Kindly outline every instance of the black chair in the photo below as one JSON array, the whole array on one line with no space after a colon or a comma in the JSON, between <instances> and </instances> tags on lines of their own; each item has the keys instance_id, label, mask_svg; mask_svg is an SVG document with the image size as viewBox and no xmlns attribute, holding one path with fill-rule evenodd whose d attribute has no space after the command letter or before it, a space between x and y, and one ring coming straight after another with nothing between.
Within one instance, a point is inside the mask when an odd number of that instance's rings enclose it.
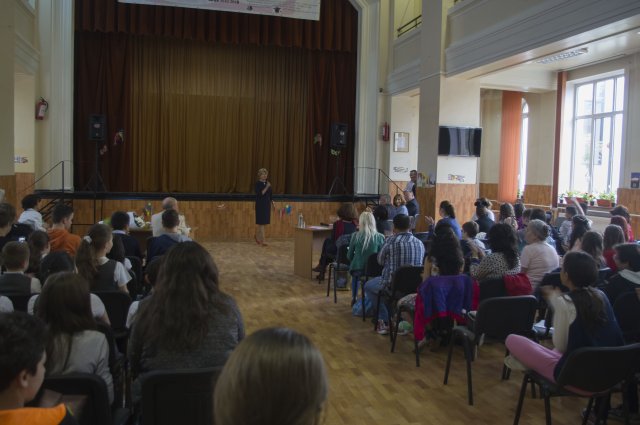
<instances>
[{"instance_id":1,"label":"black chair","mask_svg":"<svg viewBox=\"0 0 640 425\"><path fill-rule=\"evenodd\" d=\"M103 379L96 375L85 373L75 373L63 375L45 377L42 387L65 395L75 395L86 396L86 401L79 416L76 419L80 425L123 425L127 423L130 415L129 409L119 408L112 409L109 403L107 388L106 384Z\"/></svg>"},{"instance_id":2,"label":"black chair","mask_svg":"<svg viewBox=\"0 0 640 425\"><path fill-rule=\"evenodd\" d=\"M398 300L409 294L416 293L422 281L423 266L403 266L396 270L392 276L391 290L390 299L392 308L396 305ZM400 306L396 308L395 319L395 326L390 326L391 350L392 354L395 350L397 336L402 312L408 312L412 317L415 309L411 306ZM420 367L419 358L419 351L418 342L414 337L414 347L416 362L416 367ZM379 309L380 296L378 299L378 307Z\"/></svg>"},{"instance_id":3,"label":"black chair","mask_svg":"<svg viewBox=\"0 0 640 425\"><path fill-rule=\"evenodd\" d=\"M614 313L621 329L623 333L624 338L627 343L631 343L640 342L640 300L635 292L629 292L618 297L613 307Z\"/></svg>"},{"instance_id":4,"label":"black chair","mask_svg":"<svg viewBox=\"0 0 640 425\"><path fill-rule=\"evenodd\" d=\"M109 350L109 368L113 378L114 394L114 402L123 401L123 396L126 392L126 357L119 352L116 342L114 333L110 326L98 321L96 330L104 335L107 341Z\"/></svg>"},{"instance_id":5,"label":"black chair","mask_svg":"<svg viewBox=\"0 0 640 425\"><path fill-rule=\"evenodd\" d=\"M118 344L118 347L121 352L126 353L126 343L128 336L128 330L126 326L126 321L131 299L128 294L117 290L114 291L104 291L94 292L101 300L105 306L115 338Z\"/></svg>"},{"instance_id":6,"label":"black chair","mask_svg":"<svg viewBox=\"0 0 640 425\"><path fill-rule=\"evenodd\" d=\"M509 334L516 334L530 337L534 337L532 329L538 302L533 295L523 296L500 297L486 299L480 303L475 317L473 329L462 326L455 326L449 344L449 349L444 378L444 384L448 384L448 379L452 357L454 340L457 336L461 339L464 350L467 371L468 399L469 405L473 405L473 394L471 364L475 356L475 351L480 342L482 336L504 342ZM508 375L507 369L503 365L502 379L506 379Z\"/></svg>"},{"instance_id":7,"label":"black chair","mask_svg":"<svg viewBox=\"0 0 640 425\"><path fill-rule=\"evenodd\" d=\"M337 303L337 281L339 272L343 272L348 273L350 261L347 258L347 252L352 234L347 234L340 236L336 242L337 253L335 259L329 265L329 272L327 288L327 298L330 294L331 280L333 274L334 279L334 303Z\"/></svg>"},{"instance_id":8,"label":"black chair","mask_svg":"<svg viewBox=\"0 0 640 425\"><path fill-rule=\"evenodd\" d=\"M142 265L142 259L134 256L127 256L126 258L130 261L131 265L131 270L135 275L134 280L130 281L128 285L128 289L131 297L134 299L139 295L144 294L144 279Z\"/></svg>"},{"instance_id":9,"label":"black chair","mask_svg":"<svg viewBox=\"0 0 640 425\"><path fill-rule=\"evenodd\" d=\"M223 367L217 368L180 370L167 370L150 372L144 375L142 382L142 399L141 403L142 425L172 425L176 424L209 425L213 423L213 395L216 381Z\"/></svg>"},{"instance_id":10,"label":"black chair","mask_svg":"<svg viewBox=\"0 0 640 425\"><path fill-rule=\"evenodd\" d=\"M504 283L504 279L500 277L501 278L489 279L479 282L479 301L481 302L486 299L498 297L504 297L508 296Z\"/></svg>"},{"instance_id":11,"label":"black chair","mask_svg":"<svg viewBox=\"0 0 640 425\"><path fill-rule=\"evenodd\" d=\"M365 297L365 289L364 291L365 284L370 278L381 276L383 269L383 265L379 265L377 258L379 253L375 253L370 255L365 266L364 275L361 277L360 282L362 297L362 318L364 322L366 320Z\"/></svg>"},{"instance_id":12,"label":"black chair","mask_svg":"<svg viewBox=\"0 0 640 425\"><path fill-rule=\"evenodd\" d=\"M11 300L15 311L27 312L28 306L28 300L35 294L6 294L2 293L4 294L0 294L5 296Z\"/></svg>"},{"instance_id":13,"label":"black chair","mask_svg":"<svg viewBox=\"0 0 640 425\"><path fill-rule=\"evenodd\" d=\"M539 385L544 399L546 424L551 425L550 398L556 396L569 396L588 397L589 401L582 424L585 425L593 407L593 401L597 399L606 400L619 384L631 379L638 370L638 365L640 361L640 343L618 347L585 347L570 353L555 382L550 381L534 371L526 371L524 375L513 425L518 425L526 391L527 385L531 382ZM601 407L597 413L596 425L602 422L603 409L606 403L602 402ZM628 417L628 410L623 396L623 408Z\"/></svg>"}]
</instances>

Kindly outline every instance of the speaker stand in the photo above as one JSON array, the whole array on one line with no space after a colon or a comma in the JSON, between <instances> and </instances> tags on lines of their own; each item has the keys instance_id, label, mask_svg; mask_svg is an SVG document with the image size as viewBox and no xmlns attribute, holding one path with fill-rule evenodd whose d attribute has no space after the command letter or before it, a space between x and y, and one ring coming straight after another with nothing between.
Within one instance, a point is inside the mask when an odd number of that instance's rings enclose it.
<instances>
[{"instance_id":1,"label":"speaker stand","mask_svg":"<svg viewBox=\"0 0 640 425\"><path fill-rule=\"evenodd\" d=\"M106 191L105 184L100 172L100 142L96 140L95 145L95 160L93 173L84 188L84 190L89 190L93 191L93 221L95 224L98 220L97 213L97 193Z\"/></svg>"},{"instance_id":2,"label":"speaker stand","mask_svg":"<svg viewBox=\"0 0 640 425\"><path fill-rule=\"evenodd\" d=\"M343 195L344 194L348 194L343 180L341 176L340 178L339 171L339 156L340 155L336 156L336 169L335 176L332 182L328 195L330 196L334 194L334 187L336 190L338 185L341 186Z\"/></svg>"}]
</instances>

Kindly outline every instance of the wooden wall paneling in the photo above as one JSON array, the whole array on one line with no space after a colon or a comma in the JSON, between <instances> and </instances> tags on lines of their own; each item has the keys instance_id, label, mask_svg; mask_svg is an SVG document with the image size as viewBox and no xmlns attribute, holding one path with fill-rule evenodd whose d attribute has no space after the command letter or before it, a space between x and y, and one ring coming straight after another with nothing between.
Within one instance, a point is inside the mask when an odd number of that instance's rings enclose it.
<instances>
[{"instance_id":1,"label":"wooden wall paneling","mask_svg":"<svg viewBox=\"0 0 640 425\"><path fill-rule=\"evenodd\" d=\"M34 192L35 173L15 173L16 187L16 199L19 204L22 198L27 195Z\"/></svg>"},{"instance_id":2,"label":"wooden wall paneling","mask_svg":"<svg viewBox=\"0 0 640 425\"><path fill-rule=\"evenodd\" d=\"M498 199L498 183L479 183L479 197L484 197L488 199L493 201Z\"/></svg>"},{"instance_id":3,"label":"wooden wall paneling","mask_svg":"<svg viewBox=\"0 0 640 425\"><path fill-rule=\"evenodd\" d=\"M631 223L635 238L640 240L640 189L623 188L619 188L617 194L617 204L623 205L628 208L632 216L631 219Z\"/></svg>"},{"instance_id":4,"label":"wooden wall paneling","mask_svg":"<svg viewBox=\"0 0 640 425\"><path fill-rule=\"evenodd\" d=\"M476 210L474 204L476 197L477 189L477 185L473 184L456 184L438 183L436 186L436 199L435 205L437 208L442 200L447 200L454 205L456 214L456 219L460 225L471 219ZM435 217L436 221L440 217Z\"/></svg>"},{"instance_id":5,"label":"wooden wall paneling","mask_svg":"<svg viewBox=\"0 0 640 425\"><path fill-rule=\"evenodd\" d=\"M542 185L525 185L524 195L524 199L525 203L530 204L546 206L552 207L552 186Z\"/></svg>"},{"instance_id":6,"label":"wooden wall paneling","mask_svg":"<svg viewBox=\"0 0 640 425\"><path fill-rule=\"evenodd\" d=\"M392 199L397 194L401 194L408 182L409 181L389 181L388 188L388 192Z\"/></svg>"},{"instance_id":7,"label":"wooden wall paneling","mask_svg":"<svg viewBox=\"0 0 640 425\"><path fill-rule=\"evenodd\" d=\"M418 187L416 191L416 197L418 202L420 206L420 215L424 217L426 215L437 218L436 199L436 186L432 187ZM421 232L428 231L428 229L424 220L425 219L419 219L415 229L417 232Z\"/></svg>"},{"instance_id":8,"label":"wooden wall paneling","mask_svg":"<svg viewBox=\"0 0 640 425\"><path fill-rule=\"evenodd\" d=\"M18 210L20 205L16 201L17 196L16 187L16 179L15 175L9 175L5 176L0 176L0 188L5 191L5 195L4 201L12 204Z\"/></svg>"}]
</instances>

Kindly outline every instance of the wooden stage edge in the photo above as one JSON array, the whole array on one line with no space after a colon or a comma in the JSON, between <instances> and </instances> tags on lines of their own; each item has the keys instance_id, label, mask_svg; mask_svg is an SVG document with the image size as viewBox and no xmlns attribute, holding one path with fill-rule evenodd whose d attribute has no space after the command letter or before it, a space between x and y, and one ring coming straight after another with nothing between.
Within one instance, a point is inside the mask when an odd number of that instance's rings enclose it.
<instances>
[{"instance_id":1,"label":"wooden stage edge","mask_svg":"<svg viewBox=\"0 0 640 425\"><path fill-rule=\"evenodd\" d=\"M255 234L255 196L251 194L205 194L183 193L176 194L156 193L129 193L97 192L77 192L37 191L44 200L63 198L72 200L75 213L72 232L84 236L91 224L108 217L115 211L132 211L140 215L147 203L151 203L152 213L161 212L161 201L167 196L172 196L178 199L178 210L184 215L188 226L194 229L195 239L202 242L252 240ZM294 230L298 220L298 214L302 213L307 225L329 223L335 220L336 212L342 202L354 202L359 212L363 211L368 200L377 199L377 195L274 195L275 210L271 213L271 224L266 227L266 239L293 238Z\"/></svg>"}]
</instances>

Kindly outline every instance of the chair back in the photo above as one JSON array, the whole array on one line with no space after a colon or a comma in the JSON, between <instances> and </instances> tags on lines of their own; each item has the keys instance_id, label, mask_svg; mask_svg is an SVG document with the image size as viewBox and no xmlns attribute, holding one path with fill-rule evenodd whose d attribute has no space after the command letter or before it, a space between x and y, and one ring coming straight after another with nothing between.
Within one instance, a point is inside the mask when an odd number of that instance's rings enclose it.
<instances>
[{"instance_id":1,"label":"chair back","mask_svg":"<svg viewBox=\"0 0 640 425\"><path fill-rule=\"evenodd\" d=\"M140 258L133 256L127 256L126 258L130 261L131 265L131 271L135 274L135 284L131 285L134 282L130 282L130 285L134 286L135 292L132 296L134 297L142 292L142 289L144 285L144 278L142 268L142 261ZM132 288L129 286L130 294Z\"/></svg>"},{"instance_id":2,"label":"chair back","mask_svg":"<svg viewBox=\"0 0 640 425\"><path fill-rule=\"evenodd\" d=\"M126 320L130 304L131 304L131 299L128 294L120 291L102 291L98 292L94 292L101 300L104 304L111 323L111 327L115 332L126 331Z\"/></svg>"},{"instance_id":3,"label":"chair back","mask_svg":"<svg viewBox=\"0 0 640 425\"><path fill-rule=\"evenodd\" d=\"M476 334L480 335L484 333L488 337L502 341L504 341L509 334L516 334L528 337L533 335L533 325L538 305L537 299L531 295L523 296L512 296L488 298L480 303L476 316Z\"/></svg>"},{"instance_id":4,"label":"chair back","mask_svg":"<svg viewBox=\"0 0 640 425\"><path fill-rule=\"evenodd\" d=\"M348 246L350 242L352 234L351 233L349 234L344 234L339 237L336 241L335 244L337 248L340 248L342 246Z\"/></svg>"},{"instance_id":5,"label":"chair back","mask_svg":"<svg viewBox=\"0 0 640 425\"><path fill-rule=\"evenodd\" d=\"M337 250L336 261L337 264L348 265L350 264L350 260L347 257L348 250L349 246L348 244L344 245L339 246Z\"/></svg>"},{"instance_id":6,"label":"chair back","mask_svg":"<svg viewBox=\"0 0 640 425\"><path fill-rule=\"evenodd\" d=\"M393 273L391 281L392 295L395 298L399 298L407 294L416 293L419 286L422 282L422 278L423 266L401 266Z\"/></svg>"},{"instance_id":7,"label":"chair back","mask_svg":"<svg viewBox=\"0 0 640 425\"><path fill-rule=\"evenodd\" d=\"M632 376L638 371L640 362L640 343L628 345L617 347L587 347L581 348L569 354L557 378L557 383L563 386L571 386L592 393L604 393L626 379Z\"/></svg>"},{"instance_id":8,"label":"chair back","mask_svg":"<svg viewBox=\"0 0 640 425\"><path fill-rule=\"evenodd\" d=\"M180 370L162 370L150 372L143 377L142 386L142 425L167 425L179 424L208 425L213 423L213 395L216 381L223 367L217 368Z\"/></svg>"},{"instance_id":9,"label":"chair back","mask_svg":"<svg viewBox=\"0 0 640 425\"><path fill-rule=\"evenodd\" d=\"M106 384L102 378L94 374L84 373L72 373L63 375L49 376L45 378L41 388L57 392L66 395L85 396L86 400L80 413L76 418L80 425L88 424L95 425L112 425L112 413L109 401L107 388Z\"/></svg>"},{"instance_id":10,"label":"chair back","mask_svg":"<svg viewBox=\"0 0 640 425\"><path fill-rule=\"evenodd\" d=\"M636 342L640 342L640 300L635 292L629 292L618 297L613 307L614 313L624 336L624 340L628 343Z\"/></svg>"},{"instance_id":11,"label":"chair back","mask_svg":"<svg viewBox=\"0 0 640 425\"><path fill-rule=\"evenodd\" d=\"M545 274L539 285L540 286L551 286L559 288L564 292L569 292L569 288L568 288L562 284L560 276L560 272L551 272Z\"/></svg>"},{"instance_id":12,"label":"chair back","mask_svg":"<svg viewBox=\"0 0 640 425\"><path fill-rule=\"evenodd\" d=\"M15 311L27 312L28 304L29 299L35 294L0 294L5 296L11 300Z\"/></svg>"},{"instance_id":13,"label":"chair back","mask_svg":"<svg viewBox=\"0 0 640 425\"><path fill-rule=\"evenodd\" d=\"M373 277L381 276L383 269L383 265L379 264L377 259L378 255L377 253L370 255L367 260L365 267L365 276L368 280Z\"/></svg>"},{"instance_id":14,"label":"chair back","mask_svg":"<svg viewBox=\"0 0 640 425\"><path fill-rule=\"evenodd\" d=\"M486 299L498 297L505 297L509 294L507 294L503 278L496 278L494 279L489 279L479 282L479 301L481 302Z\"/></svg>"}]
</instances>

